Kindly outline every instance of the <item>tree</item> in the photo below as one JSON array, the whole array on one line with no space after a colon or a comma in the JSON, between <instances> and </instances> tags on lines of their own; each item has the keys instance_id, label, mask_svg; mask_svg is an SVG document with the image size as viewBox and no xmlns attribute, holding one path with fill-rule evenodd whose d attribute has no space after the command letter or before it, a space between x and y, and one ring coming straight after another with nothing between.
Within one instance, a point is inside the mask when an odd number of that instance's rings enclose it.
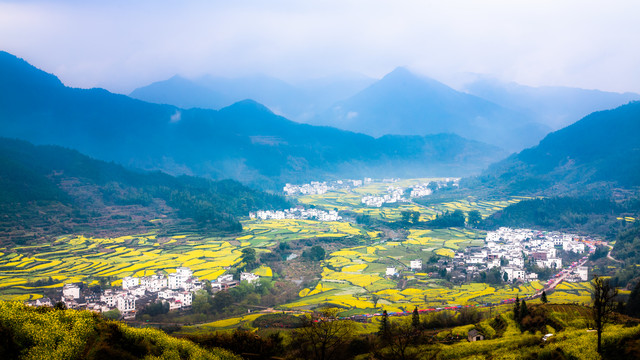
<instances>
[{"instance_id":1,"label":"tree","mask_svg":"<svg viewBox=\"0 0 640 360\"><path fill-rule=\"evenodd\" d=\"M625 313L630 316L635 317L640 317L640 281L634 287L630 295L625 308Z\"/></svg>"},{"instance_id":2,"label":"tree","mask_svg":"<svg viewBox=\"0 0 640 360\"><path fill-rule=\"evenodd\" d=\"M477 227L480 223L482 219L481 213L477 210L473 210L468 212L467 224L471 227Z\"/></svg>"},{"instance_id":3,"label":"tree","mask_svg":"<svg viewBox=\"0 0 640 360\"><path fill-rule=\"evenodd\" d=\"M313 315L306 315L303 319L303 326L297 330L292 335L292 345L302 358L310 358L319 360L334 359L340 358L346 351L344 350L351 340L354 329L354 325L352 321L346 320L337 320L338 309L332 308L326 308Z\"/></svg>"},{"instance_id":4,"label":"tree","mask_svg":"<svg viewBox=\"0 0 640 360\"><path fill-rule=\"evenodd\" d=\"M378 335L384 339L389 337L390 332L390 328L388 314L386 310L384 310L383 313L380 323L379 328Z\"/></svg>"},{"instance_id":5,"label":"tree","mask_svg":"<svg viewBox=\"0 0 640 360\"><path fill-rule=\"evenodd\" d=\"M541 295L541 302L545 304L549 302L548 301L546 291L543 290L542 294Z\"/></svg>"},{"instance_id":6,"label":"tree","mask_svg":"<svg viewBox=\"0 0 640 360\"><path fill-rule=\"evenodd\" d=\"M389 325L388 337L382 339L385 347L379 351L375 351L376 358L385 359L383 360L390 359L411 360L416 359L419 353L419 349L412 345L415 345L420 336L420 331L415 329L412 325L404 321L395 321Z\"/></svg>"},{"instance_id":7,"label":"tree","mask_svg":"<svg viewBox=\"0 0 640 360\"><path fill-rule=\"evenodd\" d=\"M519 322L520 316L520 301L518 296L517 295L515 302L513 311L514 313L514 320L517 322Z\"/></svg>"},{"instance_id":8,"label":"tree","mask_svg":"<svg viewBox=\"0 0 640 360\"><path fill-rule=\"evenodd\" d=\"M418 309L416 306L413 311L411 324L413 329L417 331L419 330L420 326L420 319Z\"/></svg>"},{"instance_id":9,"label":"tree","mask_svg":"<svg viewBox=\"0 0 640 360\"><path fill-rule=\"evenodd\" d=\"M592 316L597 332L597 349L598 353L601 353L601 339L603 330L606 323L611 321L612 315L616 307L615 301L614 301L618 294L617 288L611 286L609 281L595 275L591 283L592 303Z\"/></svg>"},{"instance_id":10,"label":"tree","mask_svg":"<svg viewBox=\"0 0 640 360\"><path fill-rule=\"evenodd\" d=\"M242 261L246 263L247 265L256 263L256 253L255 249L251 248L245 248L243 249L242 250Z\"/></svg>"},{"instance_id":11,"label":"tree","mask_svg":"<svg viewBox=\"0 0 640 360\"><path fill-rule=\"evenodd\" d=\"M376 294L373 294L371 298L372 301L374 305L374 308L377 308L377 304L380 299L380 296Z\"/></svg>"},{"instance_id":12,"label":"tree","mask_svg":"<svg viewBox=\"0 0 640 360\"><path fill-rule=\"evenodd\" d=\"M529 312L526 304L525 300L522 300L521 303L520 309L519 320L517 321L521 322L523 318L527 316Z\"/></svg>"},{"instance_id":13,"label":"tree","mask_svg":"<svg viewBox=\"0 0 640 360\"><path fill-rule=\"evenodd\" d=\"M120 319L121 315L120 311L116 308L105 312L102 314L105 318L113 320L117 320Z\"/></svg>"},{"instance_id":14,"label":"tree","mask_svg":"<svg viewBox=\"0 0 640 360\"><path fill-rule=\"evenodd\" d=\"M310 255L311 259L316 261L320 261L324 260L325 256L325 251L321 246L315 245L310 250Z\"/></svg>"},{"instance_id":15,"label":"tree","mask_svg":"<svg viewBox=\"0 0 640 360\"><path fill-rule=\"evenodd\" d=\"M192 309L194 313L207 313L212 307L212 299L208 292L204 289L203 289L196 291L196 292L192 302Z\"/></svg>"}]
</instances>

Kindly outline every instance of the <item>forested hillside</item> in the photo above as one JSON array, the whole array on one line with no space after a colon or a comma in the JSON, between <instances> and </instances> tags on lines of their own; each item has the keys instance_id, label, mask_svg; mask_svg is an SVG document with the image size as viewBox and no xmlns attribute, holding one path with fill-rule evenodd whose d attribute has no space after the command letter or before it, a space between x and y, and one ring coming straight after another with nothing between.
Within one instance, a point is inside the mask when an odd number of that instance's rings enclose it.
<instances>
[{"instance_id":1,"label":"forested hillside","mask_svg":"<svg viewBox=\"0 0 640 360\"><path fill-rule=\"evenodd\" d=\"M108 225L152 226L148 221L157 218L175 218L188 219L199 226L220 231L239 231L242 227L235 217L247 216L249 211L260 209L280 209L290 206L284 198L248 188L233 180L215 181L187 176L175 177L159 172L150 173L129 170L119 165L92 159L76 151L54 146L35 146L24 141L0 138L0 205L3 209L2 230L11 239L18 228L42 231L48 233L63 233L87 227L89 223Z\"/></svg>"}]
</instances>

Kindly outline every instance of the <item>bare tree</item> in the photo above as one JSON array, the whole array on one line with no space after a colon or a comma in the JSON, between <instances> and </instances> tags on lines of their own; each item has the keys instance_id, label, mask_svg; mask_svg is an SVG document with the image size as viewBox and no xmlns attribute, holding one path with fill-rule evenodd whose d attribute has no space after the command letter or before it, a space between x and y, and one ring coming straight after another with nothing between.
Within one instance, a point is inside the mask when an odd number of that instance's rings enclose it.
<instances>
[{"instance_id":1,"label":"bare tree","mask_svg":"<svg viewBox=\"0 0 640 360\"><path fill-rule=\"evenodd\" d=\"M338 320L337 315L339 309L331 308L326 308L312 315L306 315L304 319L304 325L293 333L292 338L292 345L295 351L303 358L308 358L320 360L337 359L341 358L341 350L350 342L353 335L354 325L352 321L346 320Z\"/></svg>"},{"instance_id":2,"label":"bare tree","mask_svg":"<svg viewBox=\"0 0 640 360\"><path fill-rule=\"evenodd\" d=\"M592 316L597 332L597 349L598 353L601 353L601 339L604 326L607 322L611 321L611 316L616 308L615 299L618 294L617 288L611 286L610 282L595 275L591 283L592 303L593 301L592 312Z\"/></svg>"},{"instance_id":3,"label":"bare tree","mask_svg":"<svg viewBox=\"0 0 640 360\"><path fill-rule=\"evenodd\" d=\"M380 338L380 345L383 346L375 351L376 358L385 360L388 359L411 360L416 359L419 354L419 349L415 346L422 335L422 331L416 328L409 322L401 320L396 320L390 324L388 333Z\"/></svg>"}]
</instances>

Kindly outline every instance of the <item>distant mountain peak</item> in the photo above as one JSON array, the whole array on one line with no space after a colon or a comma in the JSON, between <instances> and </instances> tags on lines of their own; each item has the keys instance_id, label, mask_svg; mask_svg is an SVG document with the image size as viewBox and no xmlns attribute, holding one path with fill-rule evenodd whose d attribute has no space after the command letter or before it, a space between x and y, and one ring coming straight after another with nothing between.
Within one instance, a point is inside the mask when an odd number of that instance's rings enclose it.
<instances>
[{"instance_id":1,"label":"distant mountain peak","mask_svg":"<svg viewBox=\"0 0 640 360\"><path fill-rule=\"evenodd\" d=\"M244 111L248 111L260 113L264 113L275 114L269 108L262 104L254 100L250 99L247 99L236 102L231 105L221 109L221 111L238 110Z\"/></svg>"}]
</instances>

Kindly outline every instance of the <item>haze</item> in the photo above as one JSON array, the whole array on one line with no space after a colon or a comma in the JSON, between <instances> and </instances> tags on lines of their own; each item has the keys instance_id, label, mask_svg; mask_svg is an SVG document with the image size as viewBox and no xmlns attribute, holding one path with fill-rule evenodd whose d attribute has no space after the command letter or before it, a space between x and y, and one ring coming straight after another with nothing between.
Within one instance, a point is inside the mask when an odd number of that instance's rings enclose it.
<instances>
[{"instance_id":1,"label":"haze","mask_svg":"<svg viewBox=\"0 0 640 360\"><path fill-rule=\"evenodd\" d=\"M530 85L562 85L622 92L627 91L640 92L640 48L635 46L640 29L640 3L633 1L602 2L598 1L342 1L191 1L187 2L155 1L59 1L55 3L36 1L0 1L0 48L24 58L44 70L58 75L66 85L81 87L103 87L115 92L127 93L137 87L179 74L190 78L206 74L230 76L265 74L291 81L341 74L357 73L378 78L401 65L453 85L468 73L486 74L505 80Z\"/></svg>"}]
</instances>

